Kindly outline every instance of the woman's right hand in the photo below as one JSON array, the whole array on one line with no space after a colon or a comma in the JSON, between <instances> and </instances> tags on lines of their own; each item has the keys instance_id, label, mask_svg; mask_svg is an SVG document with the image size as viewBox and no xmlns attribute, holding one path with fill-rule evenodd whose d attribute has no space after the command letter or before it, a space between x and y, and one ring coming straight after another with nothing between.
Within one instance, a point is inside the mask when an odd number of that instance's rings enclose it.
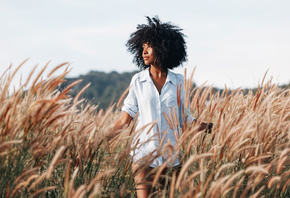
<instances>
[{"instance_id":1,"label":"woman's right hand","mask_svg":"<svg viewBox=\"0 0 290 198\"><path fill-rule=\"evenodd\" d=\"M116 122L113 127L112 131L108 134L107 133L107 138L112 139L116 136L120 134L119 130L124 128L125 127L129 125L132 120L132 118L127 112L123 112L121 116Z\"/></svg>"}]
</instances>

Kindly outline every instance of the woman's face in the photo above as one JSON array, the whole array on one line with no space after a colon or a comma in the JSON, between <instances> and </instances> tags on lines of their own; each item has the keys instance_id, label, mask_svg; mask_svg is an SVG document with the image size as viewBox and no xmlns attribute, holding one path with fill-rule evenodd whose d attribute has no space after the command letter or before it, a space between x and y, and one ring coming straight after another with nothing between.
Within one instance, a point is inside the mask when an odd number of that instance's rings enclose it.
<instances>
[{"instance_id":1,"label":"woman's face","mask_svg":"<svg viewBox=\"0 0 290 198\"><path fill-rule=\"evenodd\" d=\"M144 43L142 47L143 47L143 52L142 54L145 65L152 65L157 66L154 64L157 64L156 60L156 56L154 54L152 46L148 43Z\"/></svg>"}]
</instances>

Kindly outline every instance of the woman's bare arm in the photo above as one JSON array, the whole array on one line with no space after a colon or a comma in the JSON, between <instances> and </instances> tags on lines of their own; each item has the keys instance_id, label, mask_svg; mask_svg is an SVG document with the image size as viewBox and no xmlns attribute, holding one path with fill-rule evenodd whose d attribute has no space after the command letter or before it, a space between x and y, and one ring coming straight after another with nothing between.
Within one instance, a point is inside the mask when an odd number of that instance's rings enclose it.
<instances>
[{"instance_id":1,"label":"woman's bare arm","mask_svg":"<svg viewBox=\"0 0 290 198\"><path fill-rule=\"evenodd\" d=\"M119 135L120 131L119 133L118 131L126 126L128 126L132 120L132 118L127 112L123 112L121 116L116 122L113 127L113 128L109 135L108 133L108 138L110 138L110 139L115 137L115 136Z\"/></svg>"}]
</instances>

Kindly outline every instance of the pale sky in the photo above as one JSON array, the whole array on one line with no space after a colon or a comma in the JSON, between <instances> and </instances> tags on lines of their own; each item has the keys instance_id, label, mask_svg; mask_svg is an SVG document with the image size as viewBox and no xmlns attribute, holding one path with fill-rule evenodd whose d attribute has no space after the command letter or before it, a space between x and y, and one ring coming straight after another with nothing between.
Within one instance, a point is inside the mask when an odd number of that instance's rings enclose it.
<instances>
[{"instance_id":1,"label":"pale sky","mask_svg":"<svg viewBox=\"0 0 290 198\"><path fill-rule=\"evenodd\" d=\"M91 71L118 72L133 71L138 69L132 62L133 56L127 52L125 45L131 33L135 31L137 24L147 23L145 16L152 16L158 15L161 21L165 22L169 21L183 29L187 41L188 62L178 69L173 70L181 74L186 67L189 73L196 66L194 81L199 85L207 81L206 84L221 88L225 86L232 88L245 87L256 87L268 69L267 80L273 77L273 82L281 84L290 83L290 0L205 0L160 0L156 1L152 0L143 1L137 0L52 0L48 1L34 0L0 0L0 76L12 64L15 69L25 59L30 58L28 62L23 66L14 80L14 84L19 84L20 72L24 81L34 66L38 64L37 72L51 59L47 72L62 62L70 62L72 70L68 77L76 77Z\"/></svg>"}]
</instances>

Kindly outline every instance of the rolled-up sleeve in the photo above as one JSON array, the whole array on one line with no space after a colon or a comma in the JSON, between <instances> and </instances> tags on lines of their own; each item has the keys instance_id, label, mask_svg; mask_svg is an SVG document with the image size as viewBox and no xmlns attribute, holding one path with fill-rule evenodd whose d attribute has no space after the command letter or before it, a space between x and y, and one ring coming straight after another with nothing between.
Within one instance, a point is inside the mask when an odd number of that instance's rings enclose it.
<instances>
[{"instance_id":1,"label":"rolled-up sleeve","mask_svg":"<svg viewBox=\"0 0 290 198\"><path fill-rule=\"evenodd\" d=\"M133 80L133 78L130 84L130 87L129 92L127 96L124 101L124 106L122 107L122 111L126 112L134 119L137 113L139 108L138 109L138 105L137 98L135 92L135 88Z\"/></svg>"}]
</instances>

